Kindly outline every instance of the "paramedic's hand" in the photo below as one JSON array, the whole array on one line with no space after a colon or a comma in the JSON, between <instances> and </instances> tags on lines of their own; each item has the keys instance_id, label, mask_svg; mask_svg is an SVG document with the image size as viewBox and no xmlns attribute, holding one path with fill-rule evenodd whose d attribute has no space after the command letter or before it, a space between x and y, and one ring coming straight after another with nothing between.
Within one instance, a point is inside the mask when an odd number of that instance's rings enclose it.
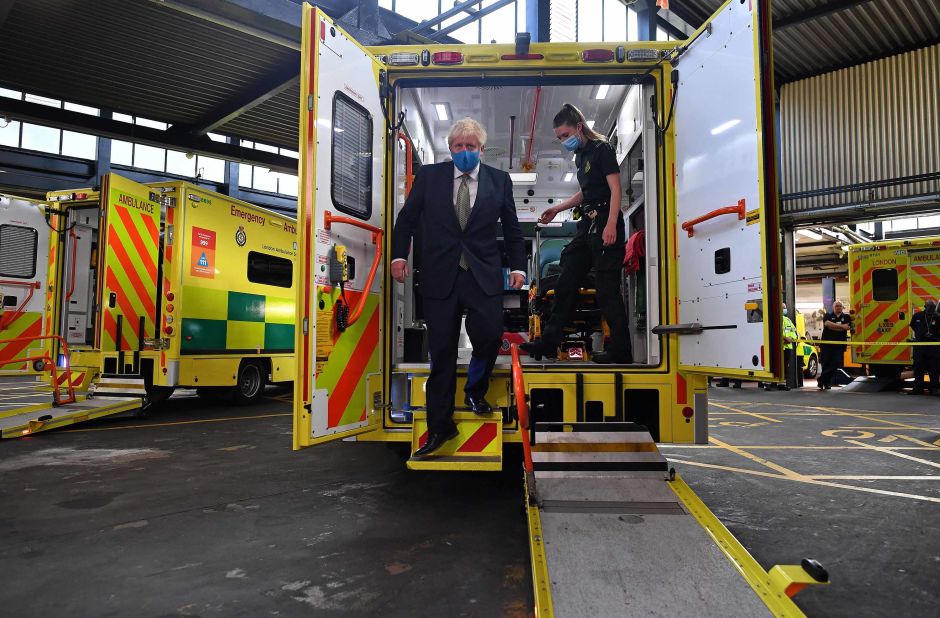
<instances>
[{"instance_id":1,"label":"paramedic's hand","mask_svg":"<svg viewBox=\"0 0 940 618\"><path fill-rule=\"evenodd\" d=\"M410 275L407 261L402 259L393 261L391 268L391 274L393 279L400 283L404 283L406 277Z\"/></svg>"},{"instance_id":2,"label":"paramedic's hand","mask_svg":"<svg viewBox=\"0 0 940 618\"><path fill-rule=\"evenodd\" d=\"M613 245L616 241L617 237L616 222L606 224L602 234L602 240L604 246L609 246Z\"/></svg>"},{"instance_id":3,"label":"paramedic's hand","mask_svg":"<svg viewBox=\"0 0 940 618\"><path fill-rule=\"evenodd\" d=\"M512 289L521 289L525 282L525 278L524 275L517 273L511 273L510 276L509 284Z\"/></svg>"},{"instance_id":4,"label":"paramedic's hand","mask_svg":"<svg viewBox=\"0 0 940 618\"><path fill-rule=\"evenodd\" d=\"M549 208L545 210L539 218L539 223L544 224L550 223L555 217L559 211L553 207L549 207Z\"/></svg>"}]
</instances>

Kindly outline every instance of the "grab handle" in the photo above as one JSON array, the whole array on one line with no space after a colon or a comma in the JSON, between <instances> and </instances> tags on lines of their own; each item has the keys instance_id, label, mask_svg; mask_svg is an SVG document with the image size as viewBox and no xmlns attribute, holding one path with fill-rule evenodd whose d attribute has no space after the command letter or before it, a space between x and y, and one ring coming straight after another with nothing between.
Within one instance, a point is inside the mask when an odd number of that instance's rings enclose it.
<instances>
[{"instance_id":1,"label":"grab handle","mask_svg":"<svg viewBox=\"0 0 940 618\"><path fill-rule=\"evenodd\" d=\"M736 206L727 206L716 209L701 216L681 224L681 228L687 232L689 237L694 237L694 226L716 217L728 214L738 214L738 220L744 220L746 217L745 199L741 198Z\"/></svg>"},{"instance_id":2,"label":"grab handle","mask_svg":"<svg viewBox=\"0 0 940 618\"><path fill-rule=\"evenodd\" d=\"M324 216L324 228L330 231L332 223L342 223L363 229L372 233L371 240L375 248L375 254L366 282L355 309L347 320L347 327L355 323L361 315L381 260L384 233L382 229L359 220L349 217L333 215L330 211L325 211Z\"/></svg>"}]
</instances>

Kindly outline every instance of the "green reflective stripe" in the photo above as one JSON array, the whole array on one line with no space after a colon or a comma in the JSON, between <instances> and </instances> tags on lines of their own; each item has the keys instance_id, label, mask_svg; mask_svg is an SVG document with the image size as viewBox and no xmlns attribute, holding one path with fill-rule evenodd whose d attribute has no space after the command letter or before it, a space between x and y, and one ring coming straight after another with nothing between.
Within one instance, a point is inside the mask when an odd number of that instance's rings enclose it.
<instances>
[{"instance_id":1,"label":"green reflective stripe","mask_svg":"<svg viewBox=\"0 0 940 618\"><path fill-rule=\"evenodd\" d=\"M265 322L265 307L266 301L265 296L231 291L228 294L228 311L227 316L228 320L259 322Z\"/></svg>"},{"instance_id":2,"label":"green reflective stripe","mask_svg":"<svg viewBox=\"0 0 940 618\"><path fill-rule=\"evenodd\" d=\"M264 326L264 348L270 350L293 350L294 346L294 324L284 324L266 323Z\"/></svg>"},{"instance_id":3,"label":"green reflective stripe","mask_svg":"<svg viewBox=\"0 0 940 618\"><path fill-rule=\"evenodd\" d=\"M181 352L204 350L220 350L226 347L227 322L223 320L214 320L183 318L181 324Z\"/></svg>"},{"instance_id":4,"label":"green reflective stripe","mask_svg":"<svg viewBox=\"0 0 940 618\"><path fill-rule=\"evenodd\" d=\"M182 300L184 300L182 310L184 319L191 318L210 320L226 320L228 311L228 291L192 286L183 286Z\"/></svg>"}]
</instances>

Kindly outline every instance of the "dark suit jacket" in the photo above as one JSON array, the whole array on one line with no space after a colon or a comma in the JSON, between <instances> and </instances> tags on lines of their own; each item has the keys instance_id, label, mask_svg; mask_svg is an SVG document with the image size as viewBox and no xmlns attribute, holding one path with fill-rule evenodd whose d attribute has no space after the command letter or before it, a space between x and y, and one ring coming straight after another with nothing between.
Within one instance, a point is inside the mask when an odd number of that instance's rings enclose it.
<instances>
[{"instance_id":1,"label":"dark suit jacket","mask_svg":"<svg viewBox=\"0 0 940 618\"><path fill-rule=\"evenodd\" d=\"M488 295L502 294L504 285L497 239L497 221L502 223L504 244L511 270L526 271L525 247L512 196L512 184L508 173L484 164L480 165L477 193L466 228L461 230L455 211L453 198L454 184L454 164L450 161L420 167L411 191L395 224L391 244L391 259L407 258L413 236L421 230L421 268L422 294L429 298L441 299L450 295L458 271L461 252L466 255L469 267L481 289Z\"/></svg>"}]
</instances>

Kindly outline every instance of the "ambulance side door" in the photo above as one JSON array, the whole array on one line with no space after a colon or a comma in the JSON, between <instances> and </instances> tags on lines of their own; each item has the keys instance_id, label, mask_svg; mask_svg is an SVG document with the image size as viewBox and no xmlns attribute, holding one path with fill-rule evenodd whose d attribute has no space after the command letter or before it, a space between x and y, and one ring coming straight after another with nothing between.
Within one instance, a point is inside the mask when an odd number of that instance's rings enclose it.
<instances>
[{"instance_id":1,"label":"ambulance side door","mask_svg":"<svg viewBox=\"0 0 940 618\"><path fill-rule=\"evenodd\" d=\"M384 65L345 33L324 12L304 4L301 86L300 180L298 222L300 264L296 329L297 372L294 401L294 448L301 448L369 431L381 420L384 380L381 370L384 350L382 253L384 217L386 127L380 97L379 78Z\"/></svg>"},{"instance_id":2,"label":"ambulance side door","mask_svg":"<svg viewBox=\"0 0 940 618\"><path fill-rule=\"evenodd\" d=\"M678 274L678 322L664 329L679 336L679 364L682 371L737 378L771 378L782 374L780 280L769 2L765 0L729 0L701 28L675 66L679 73L674 102L675 160L674 186L677 212L675 257Z\"/></svg>"},{"instance_id":3,"label":"ambulance side door","mask_svg":"<svg viewBox=\"0 0 940 618\"><path fill-rule=\"evenodd\" d=\"M159 196L150 188L113 173L102 178L101 195L101 221L99 225L98 319L96 334L96 347L103 352L123 351L127 352L142 349L144 339L155 337L158 314L158 254L160 239L161 206ZM118 374L124 372L124 367L117 367Z\"/></svg>"}]
</instances>

